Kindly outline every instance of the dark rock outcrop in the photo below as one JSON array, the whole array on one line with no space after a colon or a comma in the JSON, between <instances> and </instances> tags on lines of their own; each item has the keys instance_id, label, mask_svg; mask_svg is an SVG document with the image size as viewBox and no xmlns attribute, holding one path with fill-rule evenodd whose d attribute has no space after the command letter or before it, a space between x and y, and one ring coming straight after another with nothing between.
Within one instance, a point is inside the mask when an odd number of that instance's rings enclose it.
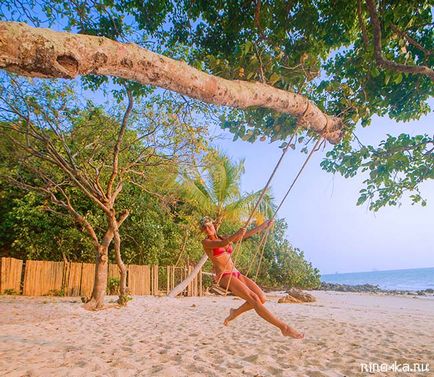
<instances>
[{"instance_id":1,"label":"dark rock outcrop","mask_svg":"<svg viewBox=\"0 0 434 377\"><path fill-rule=\"evenodd\" d=\"M409 295L416 295L423 296L430 295L434 294L434 289L417 290L413 291L407 290L391 290L381 289L378 285L366 284L357 285L341 284L335 283L321 282L321 286L317 290L331 291L348 292L359 292L382 293L386 294Z\"/></svg>"}]
</instances>

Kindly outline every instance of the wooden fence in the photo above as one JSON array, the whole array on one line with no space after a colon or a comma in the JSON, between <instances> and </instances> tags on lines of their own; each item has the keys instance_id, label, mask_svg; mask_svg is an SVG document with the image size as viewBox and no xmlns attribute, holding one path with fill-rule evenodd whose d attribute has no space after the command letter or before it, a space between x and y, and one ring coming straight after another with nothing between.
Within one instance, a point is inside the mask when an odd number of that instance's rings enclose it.
<instances>
[{"instance_id":1,"label":"wooden fence","mask_svg":"<svg viewBox=\"0 0 434 377\"><path fill-rule=\"evenodd\" d=\"M73 296L90 296L93 288L95 271L95 265L90 263L40 261L29 260L24 261L12 258L0 258L0 294L9 293L22 294L28 296L58 295ZM189 267L134 265L127 265L127 284L131 295L159 295L166 294L178 284L192 271L193 267ZM190 296L203 296L203 290L202 270L189 286L184 290L183 295ZM120 272L116 264L108 264L108 278L120 278Z\"/></svg>"}]
</instances>

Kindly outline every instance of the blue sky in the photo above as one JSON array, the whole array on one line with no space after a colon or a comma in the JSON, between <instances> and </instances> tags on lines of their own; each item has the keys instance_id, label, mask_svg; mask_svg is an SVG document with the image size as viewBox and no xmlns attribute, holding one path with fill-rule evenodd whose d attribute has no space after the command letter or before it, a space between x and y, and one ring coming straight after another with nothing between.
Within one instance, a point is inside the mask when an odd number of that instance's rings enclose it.
<instances>
[{"instance_id":1,"label":"blue sky","mask_svg":"<svg viewBox=\"0 0 434 377\"><path fill-rule=\"evenodd\" d=\"M330 273L429 267L434 267L434 181L427 182L421 186L423 196L428 199L428 206L410 205L409 200L403 200L401 207L386 207L375 213L368 210L367 206L355 206L364 177L360 176L350 179L324 172L319 165L327 150L332 147L328 146L324 152L320 151L315 154L280 211L280 217L284 217L289 225L287 236L293 245L303 250L307 259L324 274ZM232 142L232 134L218 130L224 137L215 144L235 159L245 158L246 172L242 181L242 188L246 191L258 190L264 185L281 153L278 142L271 144L264 142L249 143L240 141ZM387 118L375 118L369 128L359 128L355 133L363 143L376 145L385 138L386 134L397 135L404 132L412 134L433 133L434 113L417 121L404 123L398 123ZM306 156L295 151L287 154L272 185L272 191L277 203L283 196Z\"/></svg>"}]
</instances>

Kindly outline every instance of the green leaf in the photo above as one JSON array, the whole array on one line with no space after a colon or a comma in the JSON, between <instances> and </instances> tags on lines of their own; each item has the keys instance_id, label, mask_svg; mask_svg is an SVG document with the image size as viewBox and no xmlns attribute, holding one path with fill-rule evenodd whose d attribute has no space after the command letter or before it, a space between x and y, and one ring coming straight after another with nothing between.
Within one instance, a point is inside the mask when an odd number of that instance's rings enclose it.
<instances>
[{"instance_id":1,"label":"green leaf","mask_svg":"<svg viewBox=\"0 0 434 377\"><path fill-rule=\"evenodd\" d=\"M390 80L392 75L388 72L385 73L384 81L385 85L389 85L388 84Z\"/></svg>"},{"instance_id":2,"label":"green leaf","mask_svg":"<svg viewBox=\"0 0 434 377\"><path fill-rule=\"evenodd\" d=\"M374 78L379 76L380 75L380 71L378 70L377 66L374 66L371 70L371 74L373 78L374 76Z\"/></svg>"},{"instance_id":3,"label":"green leaf","mask_svg":"<svg viewBox=\"0 0 434 377\"><path fill-rule=\"evenodd\" d=\"M395 79L394 82L396 84L400 84L402 82L403 78L403 77L402 73L399 73Z\"/></svg>"},{"instance_id":4,"label":"green leaf","mask_svg":"<svg viewBox=\"0 0 434 377\"><path fill-rule=\"evenodd\" d=\"M359 206L363 204L367 200L367 196L364 194L363 194L358 198L357 203L356 205Z\"/></svg>"}]
</instances>

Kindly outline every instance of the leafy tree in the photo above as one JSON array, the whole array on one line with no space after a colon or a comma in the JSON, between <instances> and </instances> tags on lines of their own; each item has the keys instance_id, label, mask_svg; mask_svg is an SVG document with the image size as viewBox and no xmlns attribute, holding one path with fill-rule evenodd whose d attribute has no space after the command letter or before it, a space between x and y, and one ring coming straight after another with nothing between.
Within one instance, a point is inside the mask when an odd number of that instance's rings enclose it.
<instances>
[{"instance_id":1,"label":"leafy tree","mask_svg":"<svg viewBox=\"0 0 434 377\"><path fill-rule=\"evenodd\" d=\"M306 1L261 0L251 1L152 1L140 2L128 0L106 1L26 1L5 0L0 7L0 18L10 20L19 20L52 26L61 18L59 27L76 32L104 36L121 41L131 41L174 58L186 60L191 65L226 78L262 82L284 90L289 90L307 96L324 111L342 118L347 126L345 136L340 144L327 154L322 166L325 170L350 177L363 171L367 176L357 204L370 201L370 208L375 211L385 205L396 205L404 193L408 192L413 203L426 204L419 190L420 183L433 178L434 153L432 136L403 134L396 137L388 136L377 146L362 145L356 137L358 127L369 127L373 116L388 116L397 121L417 119L430 112L429 99L433 93L433 49L432 4L427 0L408 2L361 0L355 2L322 0L310 2ZM249 143L258 140L284 140L293 133L298 133L300 145L308 143L311 135L302 135L295 118L265 109L254 108L243 111L223 109L218 112L212 107L211 111L223 116L216 122ZM83 79L84 86L89 89L110 88L120 100L126 91L102 84L109 82L109 78L89 76ZM129 83L133 96L139 96L150 92L150 88ZM189 208L184 208L182 221L193 218ZM114 84L123 84L123 80L114 80Z\"/></svg>"},{"instance_id":2,"label":"leafy tree","mask_svg":"<svg viewBox=\"0 0 434 377\"><path fill-rule=\"evenodd\" d=\"M62 216L49 211L46 204L47 200L36 191L31 191L27 193L22 193L15 190L14 197L10 196L5 198L4 204L10 201L0 223L1 245L4 255L21 259L60 260L91 262L95 259L90 240L74 222L70 217Z\"/></svg>"},{"instance_id":3,"label":"leafy tree","mask_svg":"<svg viewBox=\"0 0 434 377\"><path fill-rule=\"evenodd\" d=\"M361 191L357 204L360 205L368 201L370 209L376 211L386 205L397 205L403 193L407 191L412 193L410 197L413 203L419 203L424 207L427 201L422 198L419 188L420 183L429 179L434 179L434 139L426 135L419 135L412 137L406 134L401 134L396 137L390 135L376 147L361 145L357 151L352 150L348 144L343 143L327 154L328 158L321 163L322 167L329 172L338 172L347 177L351 177L360 172L369 172L368 176L364 181L365 187Z\"/></svg>"},{"instance_id":4,"label":"leafy tree","mask_svg":"<svg viewBox=\"0 0 434 377\"><path fill-rule=\"evenodd\" d=\"M134 185L126 186L118 200L119 208L130 208L131 214L120 230L122 241L122 256L126 263L172 265L180 261L185 263L189 260L198 260L203 253L201 242L203 235L198 231L197 220L204 212L194 205L194 200L190 203L191 194L179 197L167 192L158 182L158 177L154 177L146 186L146 191ZM36 191L24 192L9 189L10 185L4 184L0 193L5 200L1 201L3 215L0 222L2 248L7 251L7 255L23 259L62 260L65 256L68 260L90 262L94 260L94 253L92 244L70 217L48 210L47 200ZM297 257L296 252L285 239L285 220L279 220L269 235L257 278L258 282L269 287L299 286L305 288L311 287L317 279L315 272L303 258ZM259 236L255 236L242 243L238 264L241 271L255 277L260 257L258 253ZM105 228L104 219L86 199L76 194L74 200L78 208L85 212L87 217L97 230ZM239 219L245 217L248 205L245 210L226 218L233 220L223 222L223 231L230 233L240 226ZM0 166L8 172L13 171L18 164L11 152L1 154L3 159ZM226 160L225 165L242 168L242 161L238 163L228 161L228 157L214 152L205 159L215 163L210 166L216 170L215 160ZM8 138L1 138L0 147L4 151L7 145L13 145ZM233 190L240 197L239 178L232 183ZM158 166L150 176L166 175L165 171ZM109 260L114 261L114 256L109 253ZM5 171L0 175L5 177Z\"/></svg>"},{"instance_id":5,"label":"leafy tree","mask_svg":"<svg viewBox=\"0 0 434 377\"><path fill-rule=\"evenodd\" d=\"M201 169L196 168L192 170L184 172L181 182L185 196L191 205L195 207L198 212L213 218L217 229L222 225L223 221L231 223L238 223L244 218L248 217L262 190L249 194L241 194L240 189L241 178L244 171L244 160L234 163L228 156L221 152L217 151L209 154L204 160L205 168ZM254 215L259 222L263 221L264 216L270 216L272 211L271 197L267 194L262 201L258 209Z\"/></svg>"},{"instance_id":6,"label":"leafy tree","mask_svg":"<svg viewBox=\"0 0 434 377\"><path fill-rule=\"evenodd\" d=\"M166 175L161 183L175 180L177 164L183 162L198 143L193 142L200 139L192 126L180 122L168 107L154 115L156 103L152 103L137 111L133 111L133 98L128 88L128 104L126 109L120 109L111 116L88 102L84 107L80 106L68 86L32 85L12 79L4 81L0 92L2 132L17 148L15 156L19 168L5 177L14 184L31 191L37 190L51 200L52 204L65 210L89 235L94 246L96 257L95 285L88 308L98 308L102 306L107 283L108 249L113 240L115 258L121 272L120 293L119 303L126 304L126 268L121 257L121 246L120 227L129 214L129 208L118 208L117 200L124 187L131 184L144 188L149 177L147 167L159 167L166 170ZM98 231L76 202L77 193L85 197L100 214L106 223L104 230ZM135 125L132 132L127 130L130 116Z\"/></svg>"},{"instance_id":7,"label":"leafy tree","mask_svg":"<svg viewBox=\"0 0 434 377\"><path fill-rule=\"evenodd\" d=\"M378 146L360 146L355 137L358 128L369 126L374 115L389 117L398 121L417 119L430 112L428 101L433 94L434 65L432 15L432 5L429 0L405 1L392 1L358 0L353 2L324 0L312 1L257 0L253 1L154 1L140 2L125 0L94 2L83 1L23 2L7 0L0 9L4 19L19 19L41 25L41 13L51 26L60 18L65 29L93 35L102 35L121 41L132 41L175 58L182 58L197 67L226 78L261 82L308 96L324 111L342 118L347 126L346 135L341 144L328 154L322 166L328 171L338 172L347 177L364 170L369 174L360 196L359 205L369 198L373 210L398 203L403 193L408 191L413 202L424 203L418 191L419 184L433 177L422 169L414 169L414 165L432 166L433 154L431 147L433 139L430 135L402 136L385 140ZM297 121L289 116L262 109L255 108L245 111L227 110L220 124L238 136L251 142L269 137L273 140L283 140L295 131ZM96 88L105 78L88 77L84 79L88 87ZM404 147L408 158L397 167L395 155ZM388 166L387 172L400 179L385 179L379 184L378 175L383 176L382 166ZM423 154L413 148L421 137L427 146ZM385 144L389 152L383 154ZM31 12L36 7L39 12Z\"/></svg>"}]
</instances>

